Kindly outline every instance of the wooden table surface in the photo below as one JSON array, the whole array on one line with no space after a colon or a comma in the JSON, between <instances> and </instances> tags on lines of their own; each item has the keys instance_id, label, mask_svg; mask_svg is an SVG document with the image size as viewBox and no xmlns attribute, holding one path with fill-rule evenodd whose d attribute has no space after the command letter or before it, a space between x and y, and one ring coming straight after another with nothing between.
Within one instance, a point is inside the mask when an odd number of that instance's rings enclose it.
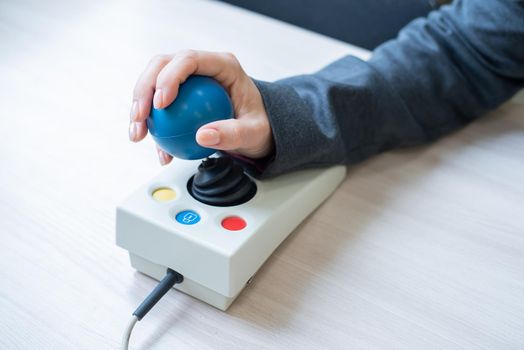
<instances>
[{"instance_id":1,"label":"wooden table surface","mask_svg":"<svg viewBox=\"0 0 524 350\"><path fill-rule=\"evenodd\" d=\"M160 171L151 139L139 144L128 143L127 132L131 93L136 78L152 55L190 48L235 52L251 76L267 80L313 71L348 52L365 58L369 53L351 46L220 3L187 0L121 1L59 1L13 0L0 3L0 349L117 349L129 315L156 283L129 266L127 253L114 244L115 207L119 200ZM480 121L428 147L388 153L351 168L343 185L281 245L229 310L225 313L183 294L171 291L134 330L131 349L524 349L524 106L512 101Z\"/></svg>"}]
</instances>

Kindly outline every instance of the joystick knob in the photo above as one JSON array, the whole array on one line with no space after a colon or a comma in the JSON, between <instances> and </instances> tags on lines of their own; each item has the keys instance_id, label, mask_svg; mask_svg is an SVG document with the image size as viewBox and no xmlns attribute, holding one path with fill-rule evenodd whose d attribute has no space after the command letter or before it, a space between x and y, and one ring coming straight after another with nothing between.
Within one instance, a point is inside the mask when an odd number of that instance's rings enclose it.
<instances>
[{"instance_id":1,"label":"joystick knob","mask_svg":"<svg viewBox=\"0 0 524 350\"><path fill-rule=\"evenodd\" d=\"M207 158L202 161L198 168L198 172L188 181L187 187L190 194L199 201L209 205L225 207L239 205L248 201L255 195L257 190L255 182L245 174L242 167L234 162L231 157L226 156L217 158Z\"/></svg>"},{"instance_id":2,"label":"joystick knob","mask_svg":"<svg viewBox=\"0 0 524 350\"><path fill-rule=\"evenodd\" d=\"M147 122L149 131L157 144L165 151L171 155L181 159L199 159L210 156L216 150L200 146L195 139L196 132L201 126L214 121L233 118L234 114L233 104L227 92L216 80L205 76L191 75L184 83L180 85L177 97L170 105L163 109L152 108Z\"/></svg>"}]
</instances>

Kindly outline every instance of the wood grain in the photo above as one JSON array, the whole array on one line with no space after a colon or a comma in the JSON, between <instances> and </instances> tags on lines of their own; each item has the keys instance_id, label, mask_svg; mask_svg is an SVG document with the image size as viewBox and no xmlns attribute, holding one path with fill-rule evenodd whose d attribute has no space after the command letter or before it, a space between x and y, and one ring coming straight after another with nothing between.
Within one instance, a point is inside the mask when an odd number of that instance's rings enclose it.
<instances>
[{"instance_id":1,"label":"wood grain","mask_svg":"<svg viewBox=\"0 0 524 350\"><path fill-rule=\"evenodd\" d=\"M133 83L151 55L190 48L235 52L251 76L267 80L313 71L349 52L366 58L367 51L219 3L200 1L45 1L0 1L0 116L2 134L0 160L0 349L117 349L129 314L156 283L131 269L125 252L114 245L114 215L116 202L160 170L151 140L135 145L127 141L128 114ZM510 102L478 122L430 146L385 154L352 168L341 188L284 242L226 314L181 293L171 293L136 327L130 343L136 349L524 349L524 106Z\"/></svg>"}]
</instances>

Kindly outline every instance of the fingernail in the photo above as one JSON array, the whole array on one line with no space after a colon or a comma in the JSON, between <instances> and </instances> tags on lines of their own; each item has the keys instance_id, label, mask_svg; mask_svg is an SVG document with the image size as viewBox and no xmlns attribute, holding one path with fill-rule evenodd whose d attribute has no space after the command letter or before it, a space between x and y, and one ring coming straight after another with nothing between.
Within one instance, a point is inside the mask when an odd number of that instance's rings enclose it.
<instances>
[{"instance_id":1,"label":"fingernail","mask_svg":"<svg viewBox=\"0 0 524 350\"><path fill-rule=\"evenodd\" d=\"M155 92L154 96L153 101L154 108L158 109L162 106L163 98L163 94L162 89L157 89Z\"/></svg>"},{"instance_id":2,"label":"fingernail","mask_svg":"<svg viewBox=\"0 0 524 350\"><path fill-rule=\"evenodd\" d=\"M138 116L138 101L136 100L134 100L132 104L130 114L130 118L132 121L136 121L136 119Z\"/></svg>"},{"instance_id":3,"label":"fingernail","mask_svg":"<svg viewBox=\"0 0 524 350\"><path fill-rule=\"evenodd\" d=\"M164 151L159 150L158 153L159 160L161 165L163 166L163 165L167 164L167 156Z\"/></svg>"},{"instance_id":4,"label":"fingernail","mask_svg":"<svg viewBox=\"0 0 524 350\"><path fill-rule=\"evenodd\" d=\"M211 129L205 129L198 132L200 134L199 138L202 144L208 146L212 146L217 145L220 141L220 136L217 130Z\"/></svg>"},{"instance_id":5,"label":"fingernail","mask_svg":"<svg viewBox=\"0 0 524 350\"><path fill-rule=\"evenodd\" d=\"M137 133L137 126L135 122L130 122L129 129L129 137L130 141L135 141Z\"/></svg>"}]
</instances>

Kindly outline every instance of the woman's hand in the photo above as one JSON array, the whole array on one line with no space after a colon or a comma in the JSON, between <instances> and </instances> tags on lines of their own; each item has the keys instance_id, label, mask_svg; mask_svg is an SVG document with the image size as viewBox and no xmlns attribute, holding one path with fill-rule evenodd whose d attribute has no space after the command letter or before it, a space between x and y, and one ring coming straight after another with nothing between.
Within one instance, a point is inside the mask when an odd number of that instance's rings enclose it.
<instances>
[{"instance_id":1,"label":"woman's hand","mask_svg":"<svg viewBox=\"0 0 524 350\"><path fill-rule=\"evenodd\" d=\"M238 153L251 158L261 158L272 152L273 144L271 130L260 92L250 78L244 71L233 54L187 50L173 55L160 55L153 58L139 78L134 89L129 136L131 141L137 142L143 139L147 134L147 126L146 122L153 104L156 109L164 108L171 104L177 96L179 85L193 74L209 76L215 79L226 89L232 100L234 107L235 119L223 120L210 123L203 126L197 131L196 140L201 146ZM164 165L170 162L172 157L157 146L160 163Z\"/></svg>"}]
</instances>

